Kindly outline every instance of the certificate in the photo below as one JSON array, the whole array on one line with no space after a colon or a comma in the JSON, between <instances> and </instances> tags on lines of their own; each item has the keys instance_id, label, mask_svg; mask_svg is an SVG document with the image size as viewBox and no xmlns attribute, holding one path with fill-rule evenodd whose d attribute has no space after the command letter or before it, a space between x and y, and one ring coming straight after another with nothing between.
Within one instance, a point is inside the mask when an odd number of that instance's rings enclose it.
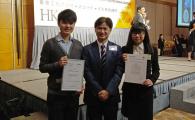
<instances>
[{"instance_id":1,"label":"certificate","mask_svg":"<svg viewBox=\"0 0 195 120\"><path fill-rule=\"evenodd\" d=\"M84 67L84 60L70 59L68 59L68 63L64 66L63 71L62 79L61 90L64 91L80 91L83 83L83 79Z\"/></svg>"},{"instance_id":2,"label":"certificate","mask_svg":"<svg viewBox=\"0 0 195 120\"><path fill-rule=\"evenodd\" d=\"M145 81L143 80L146 80L146 71L148 55L142 54L136 55L138 54L128 54L128 56L127 60L125 64L125 82L134 83L141 84Z\"/></svg>"}]
</instances>

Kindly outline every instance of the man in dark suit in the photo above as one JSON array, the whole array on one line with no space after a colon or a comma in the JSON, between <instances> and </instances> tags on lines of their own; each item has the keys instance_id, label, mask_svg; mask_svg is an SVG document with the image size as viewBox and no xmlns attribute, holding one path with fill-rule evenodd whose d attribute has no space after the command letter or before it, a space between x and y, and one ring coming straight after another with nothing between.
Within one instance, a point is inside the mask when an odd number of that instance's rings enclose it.
<instances>
[{"instance_id":1,"label":"man in dark suit","mask_svg":"<svg viewBox=\"0 0 195 120\"><path fill-rule=\"evenodd\" d=\"M121 57L121 47L107 40L111 32L113 25L112 21L110 18L106 17L101 17L96 20L95 25L94 25L97 38L98 39L94 42L84 47L83 57L85 61L85 70L84 75L86 82L84 96L84 101L87 105L87 115L89 119L90 120L102 120L102 116L104 116L104 120L117 120L118 102L120 102L120 98L118 86L119 86L123 73L123 63Z\"/></svg>"},{"instance_id":2,"label":"man in dark suit","mask_svg":"<svg viewBox=\"0 0 195 120\"><path fill-rule=\"evenodd\" d=\"M132 23L135 24L139 22L145 24L145 21L144 18L145 20L144 15L146 14L145 11L145 7L143 6L138 6L137 8L137 12L133 19Z\"/></svg>"},{"instance_id":3,"label":"man in dark suit","mask_svg":"<svg viewBox=\"0 0 195 120\"><path fill-rule=\"evenodd\" d=\"M58 35L50 39L45 42L42 49L40 61L39 70L44 73L49 73L49 76L47 80L48 90L47 96L48 114L48 119L51 120L77 120L77 113L79 105L79 92L75 91L63 91L62 92L61 87L63 68L68 62L68 58L73 59L81 59L83 47L80 41L77 40L71 37L71 33L73 32L77 18L76 13L70 9L66 9L58 14L58 25L60 29L60 31Z\"/></svg>"}]
</instances>

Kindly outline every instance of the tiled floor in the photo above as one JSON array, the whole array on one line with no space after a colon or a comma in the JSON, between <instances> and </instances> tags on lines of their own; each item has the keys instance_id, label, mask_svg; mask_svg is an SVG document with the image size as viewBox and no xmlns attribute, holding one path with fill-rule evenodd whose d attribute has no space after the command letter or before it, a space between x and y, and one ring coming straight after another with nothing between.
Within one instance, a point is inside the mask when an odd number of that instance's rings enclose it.
<instances>
[{"instance_id":1,"label":"tiled floor","mask_svg":"<svg viewBox=\"0 0 195 120\"><path fill-rule=\"evenodd\" d=\"M193 114L189 113L174 109L170 108L167 109L162 111L154 115L154 120L195 120L195 114Z\"/></svg>"}]
</instances>

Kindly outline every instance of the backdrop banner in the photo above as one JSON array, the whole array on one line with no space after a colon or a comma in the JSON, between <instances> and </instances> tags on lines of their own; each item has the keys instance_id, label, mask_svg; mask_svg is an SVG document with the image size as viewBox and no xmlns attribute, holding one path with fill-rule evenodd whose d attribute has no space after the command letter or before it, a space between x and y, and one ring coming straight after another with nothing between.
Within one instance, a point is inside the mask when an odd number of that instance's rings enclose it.
<instances>
[{"instance_id":1,"label":"backdrop banner","mask_svg":"<svg viewBox=\"0 0 195 120\"><path fill-rule=\"evenodd\" d=\"M130 26L130 22L132 19L134 14L135 4L135 0L81 0L34 0L34 10L35 26L57 26L57 16L59 12L65 9L71 9L75 11L77 15L78 19L77 24L76 22L76 27L93 27L95 21L98 17L103 16L109 17L113 20L114 27L121 28L129 28ZM117 22L121 22L120 24Z\"/></svg>"},{"instance_id":2,"label":"backdrop banner","mask_svg":"<svg viewBox=\"0 0 195 120\"><path fill-rule=\"evenodd\" d=\"M44 42L48 39L55 36L59 31L57 24L57 16L59 12L65 9L71 9L75 11L77 15L77 20L75 29L73 32L72 36L82 42L83 45L86 45L96 40L96 36L94 30L94 24L96 19L102 16L106 17L110 17L112 19L114 28L113 29L111 35L110 34L109 40L114 42L122 46L122 45L127 44L126 43L128 36L129 29L131 26L131 22L135 14L135 0L34 0L34 19L35 27L33 44L32 55L32 60L30 68L35 69L39 69L40 55Z\"/></svg>"}]
</instances>

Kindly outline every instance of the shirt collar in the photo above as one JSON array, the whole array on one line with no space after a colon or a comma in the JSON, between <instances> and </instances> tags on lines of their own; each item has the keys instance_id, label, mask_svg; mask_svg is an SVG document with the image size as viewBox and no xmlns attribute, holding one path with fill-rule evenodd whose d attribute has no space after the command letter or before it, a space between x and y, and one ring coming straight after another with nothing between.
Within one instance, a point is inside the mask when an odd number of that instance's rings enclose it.
<instances>
[{"instance_id":1,"label":"shirt collar","mask_svg":"<svg viewBox=\"0 0 195 120\"><path fill-rule=\"evenodd\" d=\"M100 49L101 45L104 45L107 49L108 40L103 44L104 43L100 43L97 39L98 48L99 47Z\"/></svg>"},{"instance_id":2,"label":"shirt collar","mask_svg":"<svg viewBox=\"0 0 195 120\"><path fill-rule=\"evenodd\" d=\"M142 13L137 13L139 14L143 17Z\"/></svg>"},{"instance_id":3,"label":"shirt collar","mask_svg":"<svg viewBox=\"0 0 195 120\"><path fill-rule=\"evenodd\" d=\"M135 48L138 47L143 50L144 50L144 46L143 42L137 46L134 46Z\"/></svg>"},{"instance_id":4,"label":"shirt collar","mask_svg":"<svg viewBox=\"0 0 195 120\"><path fill-rule=\"evenodd\" d=\"M64 38L62 37L60 33L56 36L56 40L59 42L64 41L65 42ZM69 41L73 41L72 37L70 35L70 37Z\"/></svg>"}]
</instances>

